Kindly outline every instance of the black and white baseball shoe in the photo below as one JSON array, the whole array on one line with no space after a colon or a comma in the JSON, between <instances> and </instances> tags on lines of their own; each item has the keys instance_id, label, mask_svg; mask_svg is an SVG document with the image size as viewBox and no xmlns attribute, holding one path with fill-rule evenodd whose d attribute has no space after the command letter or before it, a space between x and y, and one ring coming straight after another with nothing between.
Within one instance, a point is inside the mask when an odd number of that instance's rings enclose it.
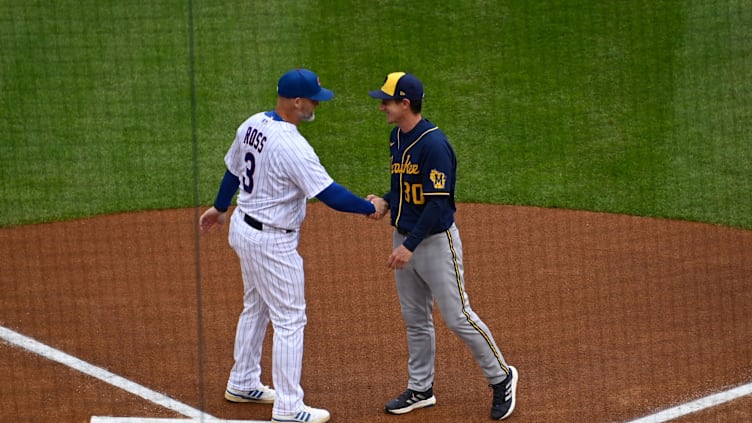
<instances>
[{"instance_id":1,"label":"black and white baseball shoe","mask_svg":"<svg viewBox=\"0 0 752 423\"><path fill-rule=\"evenodd\" d=\"M488 385L493 389L493 399L491 411L491 418L494 420L501 420L505 419L511 415L516 405L516 392L518 381L518 372L515 367L509 366L510 371L505 380L497 384Z\"/></svg>"},{"instance_id":2,"label":"black and white baseball shoe","mask_svg":"<svg viewBox=\"0 0 752 423\"><path fill-rule=\"evenodd\" d=\"M431 388L423 392L420 392L409 389L403 392L400 396L389 401L385 406L385 411L394 414L404 414L420 408L430 407L436 404L436 399Z\"/></svg>"}]
</instances>

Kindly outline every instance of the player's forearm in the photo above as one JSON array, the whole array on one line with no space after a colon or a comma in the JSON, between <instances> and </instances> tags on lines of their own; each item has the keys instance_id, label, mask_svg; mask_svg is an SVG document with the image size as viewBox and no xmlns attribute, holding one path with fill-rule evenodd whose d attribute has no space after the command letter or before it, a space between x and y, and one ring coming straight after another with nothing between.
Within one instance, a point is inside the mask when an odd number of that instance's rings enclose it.
<instances>
[{"instance_id":1,"label":"player's forearm","mask_svg":"<svg viewBox=\"0 0 752 423\"><path fill-rule=\"evenodd\" d=\"M412 252L420 243L427 236L433 232L433 230L439 222L443 208L449 206L446 198L441 197L428 200L417 222L407 238L403 243L406 248Z\"/></svg>"},{"instance_id":2,"label":"player's forearm","mask_svg":"<svg viewBox=\"0 0 752 423\"><path fill-rule=\"evenodd\" d=\"M345 212L368 215L376 211L374 204L359 197L334 181L326 188L315 197L324 203L328 206L338 211Z\"/></svg>"},{"instance_id":3,"label":"player's forearm","mask_svg":"<svg viewBox=\"0 0 752 423\"><path fill-rule=\"evenodd\" d=\"M239 178L227 170L223 178L217 195L213 205L215 209L221 212L227 211L231 203L233 198L239 187Z\"/></svg>"}]
</instances>

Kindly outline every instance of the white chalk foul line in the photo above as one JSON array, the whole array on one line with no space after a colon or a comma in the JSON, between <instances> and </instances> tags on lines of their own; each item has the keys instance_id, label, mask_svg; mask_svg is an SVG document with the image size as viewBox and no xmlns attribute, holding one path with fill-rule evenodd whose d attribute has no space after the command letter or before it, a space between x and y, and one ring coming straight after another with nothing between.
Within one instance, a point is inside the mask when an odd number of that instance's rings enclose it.
<instances>
[{"instance_id":1,"label":"white chalk foul line","mask_svg":"<svg viewBox=\"0 0 752 423\"><path fill-rule=\"evenodd\" d=\"M714 394L664 410L660 412L631 421L626 423L659 423L666 422L693 413L713 407L739 398L747 395L752 394L752 382L729 390Z\"/></svg>"},{"instance_id":2,"label":"white chalk foul line","mask_svg":"<svg viewBox=\"0 0 752 423\"><path fill-rule=\"evenodd\" d=\"M200 419L208 421L217 421L215 417L182 403L165 395L155 391L96 366L9 329L0 325L0 339L41 356L64 365L145 399L153 403L193 419Z\"/></svg>"}]
</instances>

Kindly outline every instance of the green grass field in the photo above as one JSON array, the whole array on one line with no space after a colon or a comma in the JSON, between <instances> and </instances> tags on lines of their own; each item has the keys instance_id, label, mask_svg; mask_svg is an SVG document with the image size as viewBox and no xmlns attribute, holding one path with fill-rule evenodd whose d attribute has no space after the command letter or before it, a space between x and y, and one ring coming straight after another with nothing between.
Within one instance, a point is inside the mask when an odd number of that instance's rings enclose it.
<instances>
[{"instance_id":1,"label":"green grass field","mask_svg":"<svg viewBox=\"0 0 752 423\"><path fill-rule=\"evenodd\" d=\"M426 88L424 115L446 131L459 157L458 200L591 210L708 222L752 229L752 38L752 3L732 0L694 1L443 1L388 1L146 2L139 6L104 0L18 1L0 0L0 227L124 211L210 205L224 169L222 159L236 128L248 115L274 106L276 80L292 67L311 67L337 96L319 108L316 122L301 127L334 179L361 195L387 190L389 126L366 91L377 88L389 71L404 70L420 76Z\"/></svg>"}]
</instances>

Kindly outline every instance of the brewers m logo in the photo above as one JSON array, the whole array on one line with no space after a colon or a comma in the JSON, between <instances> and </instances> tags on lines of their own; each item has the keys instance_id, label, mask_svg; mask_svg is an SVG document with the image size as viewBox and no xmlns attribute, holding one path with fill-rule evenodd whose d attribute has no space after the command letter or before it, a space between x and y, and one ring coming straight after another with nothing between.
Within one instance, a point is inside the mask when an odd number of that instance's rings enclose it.
<instances>
[{"instance_id":1,"label":"brewers m logo","mask_svg":"<svg viewBox=\"0 0 752 423\"><path fill-rule=\"evenodd\" d=\"M439 171L435 169L432 169L429 176L432 182L435 189L444 189L446 182L446 177L444 173Z\"/></svg>"}]
</instances>

